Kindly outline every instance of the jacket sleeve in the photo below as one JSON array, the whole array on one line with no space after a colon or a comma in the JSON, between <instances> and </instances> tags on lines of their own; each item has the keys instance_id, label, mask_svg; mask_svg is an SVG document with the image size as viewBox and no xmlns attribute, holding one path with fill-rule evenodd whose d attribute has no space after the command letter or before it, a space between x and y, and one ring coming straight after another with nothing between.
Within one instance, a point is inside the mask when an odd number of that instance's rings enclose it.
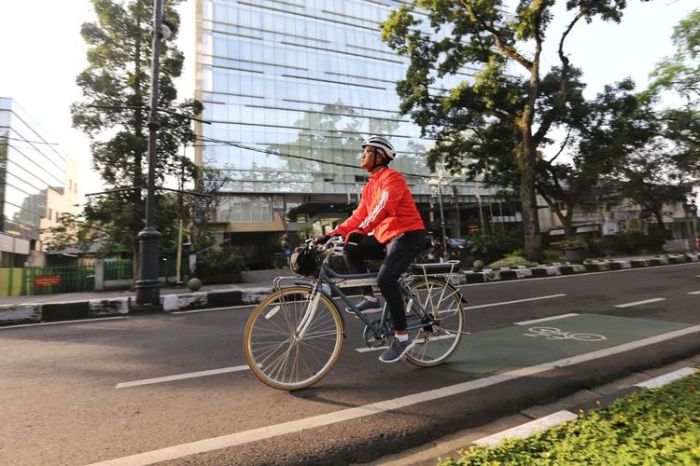
<instances>
[{"instance_id":1,"label":"jacket sleeve","mask_svg":"<svg viewBox=\"0 0 700 466\"><path fill-rule=\"evenodd\" d=\"M366 215L363 221L359 224L358 228L368 232L373 230L381 221L390 216L396 216L397 209L401 200L408 190L408 186L402 176L397 173L393 173L392 175L383 180L380 197L377 203L370 213Z\"/></svg>"},{"instance_id":2,"label":"jacket sleeve","mask_svg":"<svg viewBox=\"0 0 700 466\"><path fill-rule=\"evenodd\" d=\"M358 207L356 208L348 219L329 233L331 235L340 235L345 236L349 233L358 228L358 227L363 221L367 215L367 195L366 197L363 188L363 194Z\"/></svg>"}]
</instances>

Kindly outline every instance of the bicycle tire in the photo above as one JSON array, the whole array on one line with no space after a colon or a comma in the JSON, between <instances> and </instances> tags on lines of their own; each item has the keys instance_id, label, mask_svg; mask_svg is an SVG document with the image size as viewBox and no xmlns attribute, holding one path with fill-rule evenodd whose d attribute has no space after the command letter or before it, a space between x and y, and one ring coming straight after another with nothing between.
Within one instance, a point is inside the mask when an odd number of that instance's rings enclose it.
<instances>
[{"instance_id":1,"label":"bicycle tire","mask_svg":"<svg viewBox=\"0 0 700 466\"><path fill-rule=\"evenodd\" d=\"M417 344L405 355L408 362L420 367L430 367L444 363L454 352L457 348L466 325L465 312L462 302L462 296L454 286L436 277L423 277L410 287L412 295L418 298L422 307L425 311L437 316L438 324L430 326L430 330L424 327L417 329L413 337ZM407 320L409 325L417 323L420 318L412 308L411 302L413 298L409 297L406 302Z\"/></svg>"},{"instance_id":2,"label":"bicycle tire","mask_svg":"<svg viewBox=\"0 0 700 466\"><path fill-rule=\"evenodd\" d=\"M300 322L306 311L312 291L311 287L295 286L274 292L262 301L252 312L246 324L243 338L244 354L251 371L261 382L273 388L290 391L306 388L318 382L330 372L339 358L343 344L343 322L337 306L326 295L321 294L316 311L303 339L299 341L295 335Z\"/></svg>"}]
</instances>

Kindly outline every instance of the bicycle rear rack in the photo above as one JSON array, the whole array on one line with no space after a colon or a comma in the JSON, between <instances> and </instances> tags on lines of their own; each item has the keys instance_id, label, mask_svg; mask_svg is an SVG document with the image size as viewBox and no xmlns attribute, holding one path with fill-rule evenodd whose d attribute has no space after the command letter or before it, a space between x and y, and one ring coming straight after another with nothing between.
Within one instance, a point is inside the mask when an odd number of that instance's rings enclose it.
<instances>
[{"instance_id":1,"label":"bicycle rear rack","mask_svg":"<svg viewBox=\"0 0 700 466\"><path fill-rule=\"evenodd\" d=\"M455 277L456 273L455 269L459 266L460 262L459 260L452 260L442 263L420 263L412 264L409 270L412 275L421 275L426 279L429 277L437 277L442 278L447 282L453 285L458 285L459 281L458 277Z\"/></svg>"}]
</instances>

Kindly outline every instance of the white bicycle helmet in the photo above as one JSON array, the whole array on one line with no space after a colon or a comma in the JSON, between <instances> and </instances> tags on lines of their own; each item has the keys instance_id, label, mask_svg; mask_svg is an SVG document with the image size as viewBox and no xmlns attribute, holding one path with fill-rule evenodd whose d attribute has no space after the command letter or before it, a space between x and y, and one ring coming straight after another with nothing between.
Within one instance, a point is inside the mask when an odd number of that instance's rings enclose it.
<instances>
[{"instance_id":1,"label":"white bicycle helmet","mask_svg":"<svg viewBox=\"0 0 700 466\"><path fill-rule=\"evenodd\" d=\"M367 146L371 146L380 149L390 160L394 159L396 154L395 150L393 146L386 138L379 136L371 136L363 141L362 148Z\"/></svg>"}]
</instances>

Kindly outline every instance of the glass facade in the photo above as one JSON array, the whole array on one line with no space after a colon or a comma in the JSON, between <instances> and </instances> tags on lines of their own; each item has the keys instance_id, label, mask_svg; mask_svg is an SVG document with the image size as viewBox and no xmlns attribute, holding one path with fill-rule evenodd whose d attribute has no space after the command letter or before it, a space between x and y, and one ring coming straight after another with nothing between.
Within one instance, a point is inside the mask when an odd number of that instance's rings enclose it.
<instances>
[{"instance_id":1,"label":"glass facade","mask_svg":"<svg viewBox=\"0 0 700 466\"><path fill-rule=\"evenodd\" d=\"M47 195L49 188L63 193L66 173L66 158L55 150L52 143L46 140L19 106L9 98L0 98L0 207L2 214L0 221L0 231L13 236L35 240L39 239L39 234L41 219L47 217Z\"/></svg>"},{"instance_id":2,"label":"glass facade","mask_svg":"<svg viewBox=\"0 0 700 466\"><path fill-rule=\"evenodd\" d=\"M368 0L260 0L255 2L226 0L198 0L197 96L205 105L203 119L212 122L200 126L201 145L198 149L198 161L221 169L229 180L220 191L246 200L223 200L218 211L218 222L243 222L271 220L274 210L316 200L320 195L342 198L357 194L365 180L365 172L358 168L361 140L372 134L386 135L391 139L399 155L391 165L404 174L415 195L431 195L431 188L426 182L425 149L433 143L420 137L420 129L407 118L398 115L399 101L395 90L396 82L405 76L406 63L380 40L380 24L403 2ZM449 191L466 196L474 193L473 184L460 182ZM447 78L442 84L451 87L469 75Z\"/></svg>"}]
</instances>

